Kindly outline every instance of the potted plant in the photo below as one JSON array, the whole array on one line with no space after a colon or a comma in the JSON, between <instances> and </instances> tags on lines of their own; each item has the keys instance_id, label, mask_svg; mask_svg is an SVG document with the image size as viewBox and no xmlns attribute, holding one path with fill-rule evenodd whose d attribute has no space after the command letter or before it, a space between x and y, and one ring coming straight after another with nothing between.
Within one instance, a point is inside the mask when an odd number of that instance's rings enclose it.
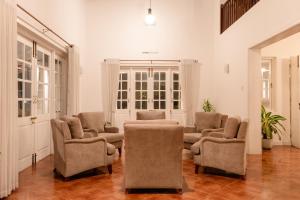
<instances>
[{"instance_id":1,"label":"potted plant","mask_svg":"<svg viewBox=\"0 0 300 200\"><path fill-rule=\"evenodd\" d=\"M262 141L262 145L264 149L271 149L273 144L272 141L274 135L277 135L280 141L283 132L281 131L284 130L285 132L285 127L283 126L281 122L286 120L286 118L282 116L272 114L272 112L267 111L264 106L261 106L261 125Z\"/></svg>"},{"instance_id":2,"label":"potted plant","mask_svg":"<svg viewBox=\"0 0 300 200\"><path fill-rule=\"evenodd\" d=\"M215 109L212 103L207 99L205 99L203 103L202 107L205 113L206 112L214 112L215 110Z\"/></svg>"}]
</instances>

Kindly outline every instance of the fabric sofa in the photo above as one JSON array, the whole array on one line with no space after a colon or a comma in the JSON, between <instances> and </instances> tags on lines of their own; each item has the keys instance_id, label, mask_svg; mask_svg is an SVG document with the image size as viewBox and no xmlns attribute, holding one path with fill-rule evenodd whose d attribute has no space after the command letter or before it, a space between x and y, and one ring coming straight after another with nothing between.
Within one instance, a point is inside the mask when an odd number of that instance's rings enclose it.
<instances>
[{"instance_id":1,"label":"fabric sofa","mask_svg":"<svg viewBox=\"0 0 300 200\"><path fill-rule=\"evenodd\" d=\"M232 173L244 176L246 173L246 137L248 124L247 119L241 122L239 117L232 117L234 118L229 118L224 129L224 132L210 132L208 136L204 137L199 141L192 146L191 149L194 155L195 172L198 173L199 166L204 167L208 167L220 169L230 173Z\"/></svg>"},{"instance_id":2,"label":"fabric sofa","mask_svg":"<svg viewBox=\"0 0 300 200\"><path fill-rule=\"evenodd\" d=\"M166 116L164 111L158 111L154 110L156 111L138 111L136 114L136 119L139 120L157 120L166 119Z\"/></svg>"},{"instance_id":3,"label":"fabric sofa","mask_svg":"<svg viewBox=\"0 0 300 200\"><path fill-rule=\"evenodd\" d=\"M195 121L194 126L190 126L184 127L184 148L190 150L191 146L195 143L199 141L203 136L207 136L208 133L213 132L223 132L228 117L229 116L218 113L210 112L196 112L195 115Z\"/></svg>"},{"instance_id":4,"label":"fabric sofa","mask_svg":"<svg viewBox=\"0 0 300 200\"><path fill-rule=\"evenodd\" d=\"M183 139L183 127L172 124L134 124L124 124L125 146L125 167L124 171L126 191L133 189L176 189L181 192L182 188L182 161Z\"/></svg>"},{"instance_id":5,"label":"fabric sofa","mask_svg":"<svg viewBox=\"0 0 300 200\"><path fill-rule=\"evenodd\" d=\"M107 141L108 143L112 144L118 149L119 153L120 157L121 156L123 143L124 135L124 134L119 133L119 129L117 127L113 127L107 126L106 125L105 117L103 112L83 112L78 114L78 118L79 118L82 124L84 131L89 131L93 130L99 134L99 136L104 137Z\"/></svg>"},{"instance_id":6,"label":"fabric sofa","mask_svg":"<svg viewBox=\"0 0 300 200\"><path fill-rule=\"evenodd\" d=\"M115 154L115 147L105 141L107 140L101 136L91 137L90 133L85 133L83 137L74 139L71 132L67 121L56 119L52 119L51 124L54 147L54 167L55 171L67 178L74 175L82 172L88 170L96 168L103 166L107 166L109 173L112 173L112 164Z\"/></svg>"}]
</instances>

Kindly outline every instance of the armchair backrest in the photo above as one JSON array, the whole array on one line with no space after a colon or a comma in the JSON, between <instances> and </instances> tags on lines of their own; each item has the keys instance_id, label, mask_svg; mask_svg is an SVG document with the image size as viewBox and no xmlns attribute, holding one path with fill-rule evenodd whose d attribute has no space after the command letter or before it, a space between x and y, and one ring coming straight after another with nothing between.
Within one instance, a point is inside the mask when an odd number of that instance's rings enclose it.
<instances>
[{"instance_id":1,"label":"armchair backrest","mask_svg":"<svg viewBox=\"0 0 300 200\"><path fill-rule=\"evenodd\" d=\"M220 128L224 128L226 124L228 117L228 115L226 115L222 114L221 119L221 124Z\"/></svg>"},{"instance_id":2,"label":"armchair backrest","mask_svg":"<svg viewBox=\"0 0 300 200\"><path fill-rule=\"evenodd\" d=\"M165 112L163 111L138 111L136 114L136 119L139 120L153 120L166 119Z\"/></svg>"},{"instance_id":3,"label":"armchair backrest","mask_svg":"<svg viewBox=\"0 0 300 200\"><path fill-rule=\"evenodd\" d=\"M103 112L83 112L78 114L78 118L80 119L83 129L94 129L98 131L99 132L104 132L105 120L105 116Z\"/></svg>"},{"instance_id":4,"label":"armchair backrest","mask_svg":"<svg viewBox=\"0 0 300 200\"><path fill-rule=\"evenodd\" d=\"M196 112L195 115L195 124L196 130L197 132L201 132L204 129L214 129L221 128L222 116L222 114L213 112Z\"/></svg>"},{"instance_id":5,"label":"armchair backrest","mask_svg":"<svg viewBox=\"0 0 300 200\"><path fill-rule=\"evenodd\" d=\"M129 124L124 126L125 144L125 188L175 188L177 189L182 188L182 161L183 139L183 127L178 125L140 124Z\"/></svg>"},{"instance_id":6,"label":"armchair backrest","mask_svg":"<svg viewBox=\"0 0 300 200\"><path fill-rule=\"evenodd\" d=\"M64 141L67 140L71 139L71 135L67 122L57 119L51 119L50 123L51 123L52 134L54 147L54 152L55 160L64 160L65 155L64 154Z\"/></svg>"}]
</instances>

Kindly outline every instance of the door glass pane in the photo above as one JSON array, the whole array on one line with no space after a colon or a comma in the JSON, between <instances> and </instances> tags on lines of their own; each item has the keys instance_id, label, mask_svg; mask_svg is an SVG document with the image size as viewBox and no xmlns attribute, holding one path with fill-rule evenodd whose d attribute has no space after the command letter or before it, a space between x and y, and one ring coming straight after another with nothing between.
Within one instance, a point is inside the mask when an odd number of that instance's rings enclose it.
<instances>
[{"instance_id":1,"label":"door glass pane","mask_svg":"<svg viewBox=\"0 0 300 200\"><path fill-rule=\"evenodd\" d=\"M31 116L31 101L24 101L25 113L26 118L27 116Z\"/></svg>"},{"instance_id":2,"label":"door glass pane","mask_svg":"<svg viewBox=\"0 0 300 200\"><path fill-rule=\"evenodd\" d=\"M44 85L44 98L48 99L47 98L49 97L49 86L48 85Z\"/></svg>"},{"instance_id":3,"label":"door glass pane","mask_svg":"<svg viewBox=\"0 0 300 200\"><path fill-rule=\"evenodd\" d=\"M122 109L127 109L127 101L122 101Z\"/></svg>"},{"instance_id":4,"label":"door glass pane","mask_svg":"<svg viewBox=\"0 0 300 200\"><path fill-rule=\"evenodd\" d=\"M38 78L39 82L44 82L44 70L42 68L38 68Z\"/></svg>"},{"instance_id":5,"label":"door glass pane","mask_svg":"<svg viewBox=\"0 0 300 200\"><path fill-rule=\"evenodd\" d=\"M154 109L159 109L159 101L154 101Z\"/></svg>"},{"instance_id":6,"label":"door glass pane","mask_svg":"<svg viewBox=\"0 0 300 200\"><path fill-rule=\"evenodd\" d=\"M135 75L136 79L135 77L136 80L141 80L141 73L140 72L136 72Z\"/></svg>"},{"instance_id":7,"label":"door glass pane","mask_svg":"<svg viewBox=\"0 0 300 200\"><path fill-rule=\"evenodd\" d=\"M141 98L141 94L138 90L135 94L135 99L140 100Z\"/></svg>"},{"instance_id":8,"label":"door glass pane","mask_svg":"<svg viewBox=\"0 0 300 200\"><path fill-rule=\"evenodd\" d=\"M147 80L147 74L148 73L144 72L142 74L142 80Z\"/></svg>"},{"instance_id":9,"label":"door glass pane","mask_svg":"<svg viewBox=\"0 0 300 200\"><path fill-rule=\"evenodd\" d=\"M160 109L166 109L166 102L164 101L160 101Z\"/></svg>"},{"instance_id":10,"label":"door glass pane","mask_svg":"<svg viewBox=\"0 0 300 200\"><path fill-rule=\"evenodd\" d=\"M147 109L147 101L142 101L142 109Z\"/></svg>"},{"instance_id":11,"label":"door glass pane","mask_svg":"<svg viewBox=\"0 0 300 200\"><path fill-rule=\"evenodd\" d=\"M29 83L25 82L25 98L31 98L31 83Z\"/></svg>"},{"instance_id":12,"label":"door glass pane","mask_svg":"<svg viewBox=\"0 0 300 200\"><path fill-rule=\"evenodd\" d=\"M18 62L18 77L19 79L23 79L23 62Z\"/></svg>"},{"instance_id":13,"label":"door glass pane","mask_svg":"<svg viewBox=\"0 0 300 200\"><path fill-rule=\"evenodd\" d=\"M17 46L17 54L18 58L24 60L24 44L18 41Z\"/></svg>"},{"instance_id":14,"label":"door glass pane","mask_svg":"<svg viewBox=\"0 0 300 200\"><path fill-rule=\"evenodd\" d=\"M159 74L160 73L156 72L154 74L154 80L159 80Z\"/></svg>"},{"instance_id":15,"label":"door glass pane","mask_svg":"<svg viewBox=\"0 0 300 200\"><path fill-rule=\"evenodd\" d=\"M32 70L30 65L26 64L25 67L25 80L32 80Z\"/></svg>"},{"instance_id":16,"label":"door glass pane","mask_svg":"<svg viewBox=\"0 0 300 200\"><path fill-rule=\"evenodd\" d=\"M39 98L43 98L44 94L44 85L43 84L39 84L38 87L38 96Z\"/></svg>"},{"instance_id":17,"label":"door glass pane","mask_svg":"<svg viewBox=\"0 0 300 200\"><path fill-rule=\"evenodd\" d=\"M23 82L19 81L18 82L18 98L23 98Z\"/></svg>"},{"instance_id":18,"label":"door glass pane","mask_svg":"<svg viewBox=\"0 0 300 200\"><path fill-rule=\"evenodd\" d=\"M141 105L140 101L136 101L135 104L135 108L137 109L141 109Z\"/></svg>"},{"instance_id":19,"label":"door glass pane","mask_svg":"<svg viewBox=\"0 0 300 200\"><path fill-rule=\"evenodd\" d=\"M31 62L32 60L32 48L28 46L25 46L25 59L27 62Z\"/></svg>"},{"instance_id":20,"label":"door glass pane","mask_svg":"<svg viewBox=\"0 0 300 200\"><path fill-rule=\"evenodd\" d=\"M44 83L49 83L49 71L48 70L44 70Z\"/></svg>"},{"instance_id":21,"label":"door glass pane","mask_svg":"<svg viewBox=\"0 0 300 200\"><path fill-rule=\"evenodd\" d=\"M43 53L41 51L37 51L37 63L39 66L43 66Z\"/></svg>"},{"instance_id":22,"label":"door glass pane","mask_svg":"<svg viewBox=\"0 0 300 200\"><path fill-rule=\"evenodd\" d=\"M22 117L23 106L23 102L22 101L18 101L18 117Z\"/></svg>"},{"instance_id":23,"label":"door glass pane","mask_svg":"<svg viewBox=\"0 0 300 200\"><path fill-rule=\"evenodd\" d=\"M44 65L45 67L49 67L49 55L45 54L44 55Z\"/></svg>"}]
</instances>

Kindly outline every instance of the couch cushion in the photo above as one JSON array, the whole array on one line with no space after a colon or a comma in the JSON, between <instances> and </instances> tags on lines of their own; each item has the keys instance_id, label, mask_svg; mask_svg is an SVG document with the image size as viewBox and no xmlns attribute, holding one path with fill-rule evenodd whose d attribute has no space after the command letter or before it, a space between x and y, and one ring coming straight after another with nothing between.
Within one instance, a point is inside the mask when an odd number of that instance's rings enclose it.
<instances>
[{"instance_id":1,"label":"couch cushion","mask_svg":"<svg viewBox=\"0 0 300 200\"><path fill-rule=\"evenodd\" d=\"M246 121L242 121L240 125L239 130L237 136L238 139L245 139L246 137L248 125L248 122Z\"/></svg>"},{"instance_id":2,"label":"couch cushion","mask_svg":"<svg viewBox=\"0 0 300 200\"><path fill-rule=\"evenodd\" d=\"M121 141L124 139L124 134L118 133L100 133L99 136L104 137L107 141L108 143L112 143L116 142Z\"/></svg>"},{"instance_id":3,"label":"couch cushion","mask_svg":"<svg viewBox=\"0 0 300 200\"><path fill-rule=\"evenodd\" d=\"M230 117L232 118L228 118L227 122L224 129L224 137L228 139L236 138L239 128L241 120L240 117Z\"/></svg>"},{"instance_id":4,"label":"couch cushion","mask_svg":"<svg viewBox=\"0 0 300 200\"><path fill-rule=\"evenodd\" d=\"M82 127L85 129L94 129L98 131L99 132L104 132L105 121L105 117L103 112L86 112L82 113L78 113L80 114L78 116L82 124Z\"/></svg>"},{"instance_id":5,"label":"couch cushion","mask_svg":"<svg viewBox=\"0 0 300 200\"><path fill-rule=\"evenodd\" d=\"M196 112L195 115L195 124L197 132L201 132L204 129L215 129L220 128L221 124L221 121L222 115L219 113L200 112Z\"/></svg>"},{"instance_id":6,"label":"couch cushion","mask_svg":"<svg viewBox=\"0 0 300 200\"><path fill-rule=\"evenodd\" d=\"M115 152L116 151L115 146L109 143L107 143L107 154L109 155L113 155Z\"/></svg>"},{"instance_id":7,"label":"couch cushion","mask_svg":"<svg viewBox=\"0 0 300 200\"><path fill-rule=\"evenodd\" d=\"M83 129L81 123L79 119L75 117L63 117L65 118L61 118L66 121L69 127L71 135L73 139L79 139L84 138L84 134Z\"/></svg>"},{"instance_id":8,"label":"couch cushion","mask_svg":"<svg viewBox=\"0 0 300 200\"><path fill-rule=\"evenodd\" d=\"M165 116L165 112L163 111L140 111L136 113L137 117L135 118L138 120L152 120L163 119L167 118Z\"/></svg>"},{"instance_id":9,"label":"couch cushion","mask_svg":"<svg viewBox=\"0 0 300 200\"><path fill-rule=\"evenodd\" d=\"M201 133L184 133L184 141L185 143L189 143L193 144L201 139L202 135Z\"/></svg>"},{"instance_id":10,"label":"couch cushion","mask_svg":"<svg viewBox=\"0 0 300 200\"><path fill-rule=\"evenodd\" d=\"M130 121L126 121L125 120L124 125L133 124L158 124L173 125L177 125L180 123L174 120L132 120Z\"/></svg>"}]
</instances>

